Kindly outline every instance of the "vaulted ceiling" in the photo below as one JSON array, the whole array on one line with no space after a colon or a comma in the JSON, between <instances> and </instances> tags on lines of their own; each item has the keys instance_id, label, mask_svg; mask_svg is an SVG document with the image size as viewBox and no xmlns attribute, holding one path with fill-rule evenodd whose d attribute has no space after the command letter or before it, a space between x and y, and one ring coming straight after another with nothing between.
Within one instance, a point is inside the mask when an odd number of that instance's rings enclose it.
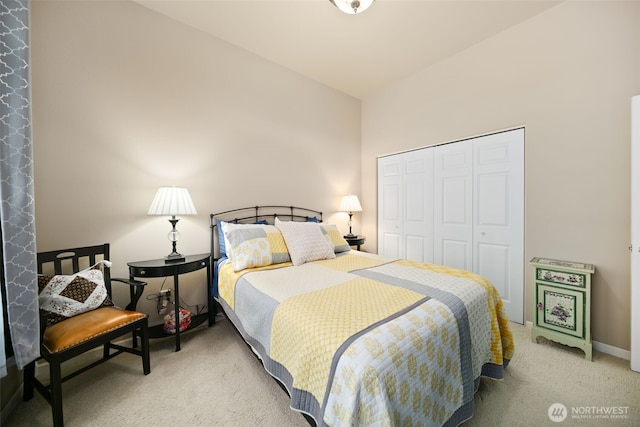
<instances>
[{"instance_id":1,"label":"vaulted ceiling","mask_svg":"<svg viewBox=\"0 0 640 427\"><path fill-rule=\"evenodd\" d=\"M134 0L141 5L244 49L354 97L362 99L395 81L415 73L524 21L559 3L559 1L527 0L376 0L369 9L359 15L347 15L340 11L327 0Z\"/></svg>"}]
</instances>

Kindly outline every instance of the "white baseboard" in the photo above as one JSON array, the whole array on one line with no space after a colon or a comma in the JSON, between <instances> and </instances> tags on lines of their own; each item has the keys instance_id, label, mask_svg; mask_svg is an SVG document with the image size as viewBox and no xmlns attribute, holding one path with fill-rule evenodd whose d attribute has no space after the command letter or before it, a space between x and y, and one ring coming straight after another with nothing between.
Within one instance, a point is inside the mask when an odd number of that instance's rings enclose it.
<instances>
[{"instance_id":1,"label":"white baseboard","mask_svg":"<svg viewBox=\"0 0 640 427\"><path fill-rule=\"evenodd\" d=\"M626 350L603 343L595 341L592 341L592 346L594 350L620 358L626 360L630 360L630 351ZM531 329L533 325L531 321L526 321L525 325L527 329Z\"/></svg>"},{"instance_id":2,"label":"white baseboard","mask_svg":"<svg viewBox=\"0 0 640 427\"><path fill-rule=\"evenodd\" d=\"M629 360L631 359L630 351L626 350L606 344L595 341L592 340L593 350L599 351L622 359Z\"/></svg>"}]
</instances>

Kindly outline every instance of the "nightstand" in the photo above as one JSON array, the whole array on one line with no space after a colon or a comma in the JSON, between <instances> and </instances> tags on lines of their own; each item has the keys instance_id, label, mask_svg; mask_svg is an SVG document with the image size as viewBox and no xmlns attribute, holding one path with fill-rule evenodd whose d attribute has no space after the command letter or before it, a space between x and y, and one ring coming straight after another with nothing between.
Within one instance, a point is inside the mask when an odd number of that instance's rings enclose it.
<instances>
[{"instance_id":1,"label":"nightstand","mask_svg":"<svg viewBox=\"0 0 640 427\"><path fill-rule=\"evenodd\" d=\"M595 271L595 267L591 264L534 257L529 263L534 267L535 303L533 325L531 332L531 342L536 342L538 336L542 336L550 340L584 350L586 360L592 361L592 347L590 327L591 299L591 278Z\"/></svg>"},{"instance_id":2,"label":"nightstand","mask_svg":"<svg viewBox=\"0 0 640 427\"><path fill-rule=\"evenodd\" d=\"M363 236L343 236L349 245L350 246L356 246L356 247L359 252L361 247L365 242L366 238Z\"/></svg>"},{"instance_id":3,"label":"nightstand","mask_svg":"<svg viewBox=\"0 0 640 427\"><path fill-rule=\"evenodd\" d=\"M167 263L164 258L160 259L132 262L128 262L130 279L134 279L136 277L153 278L173 276L175 298L175 317L177 323L179 323L179 275L196 271L206 267L206 292L208 303L208 313L197 315L191 317L191 324L188 329L193 328L208 320L210 326L214 324L215 318L215 309L212 298L210 294L211 276L211 263L210 254L195 255L186 256L184 261L179 261ZM152 338L174 336L176 344L176 351L180 351L180 328L177 326L175 334L168 334L163 331L161 324L148 329ZM134 311L142 292L138 293L133 297L131 305Z\"/></svg>"}]
</instances>

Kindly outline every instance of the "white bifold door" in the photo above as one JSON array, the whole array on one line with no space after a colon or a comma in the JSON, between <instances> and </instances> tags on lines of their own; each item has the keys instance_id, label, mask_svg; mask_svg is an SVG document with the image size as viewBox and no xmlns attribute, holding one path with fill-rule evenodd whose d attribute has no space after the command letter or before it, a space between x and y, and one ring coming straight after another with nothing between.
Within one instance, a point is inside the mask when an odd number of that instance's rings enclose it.
<instances>
[{"instance_id":1,"label":"white bifold door","mask_svg":"<svg viewBox=\"0 0 640 427\"><path fill-rule=\"evenodd\" d=\"M630 248L631 252L631 364L631 369L640 372L640 96L634 96L632 99L632 116L631 177L631 244Z\"/></svg>"},{"instance_id":2,"label":"white bifold door","mask_svg":"<svg viewBox=\"0 0 640 427\"><path fill-rule=\"evenodd\" d=\"M433 150L420 149L378 159L378 253L394 258L401 258L432 263L433 254Z\"/></svg>"},{"instance_id":3,"label":"white bifold door","mask_svg":"<svg viewBox=\"0 0 640 427\"><path fill-rule=\"evenodd\" d=\"M523 128L378 158L378 248L381 255L439 264L473 271L489 279L500 292L510 319L523 324L524 314L524 130Z\"/></svg>"}]
</instances>

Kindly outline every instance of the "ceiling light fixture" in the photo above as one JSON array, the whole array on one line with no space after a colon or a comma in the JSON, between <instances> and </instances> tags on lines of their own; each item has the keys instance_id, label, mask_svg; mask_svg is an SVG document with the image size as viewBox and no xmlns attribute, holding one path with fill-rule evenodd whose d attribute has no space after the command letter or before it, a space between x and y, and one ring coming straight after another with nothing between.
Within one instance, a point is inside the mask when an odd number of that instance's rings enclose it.
<instances>
[{"instance_id":1,"label":"ceiling light fixture","mask_svg":"<svg viewBox=\"0 0 640 427\"><path fill-rule=\"evenodd\" d=\"M370 7L374 0L330 0L336 7L345 13L349 14L353 14L362 13Z\"/></svg>"}]
</instances>

